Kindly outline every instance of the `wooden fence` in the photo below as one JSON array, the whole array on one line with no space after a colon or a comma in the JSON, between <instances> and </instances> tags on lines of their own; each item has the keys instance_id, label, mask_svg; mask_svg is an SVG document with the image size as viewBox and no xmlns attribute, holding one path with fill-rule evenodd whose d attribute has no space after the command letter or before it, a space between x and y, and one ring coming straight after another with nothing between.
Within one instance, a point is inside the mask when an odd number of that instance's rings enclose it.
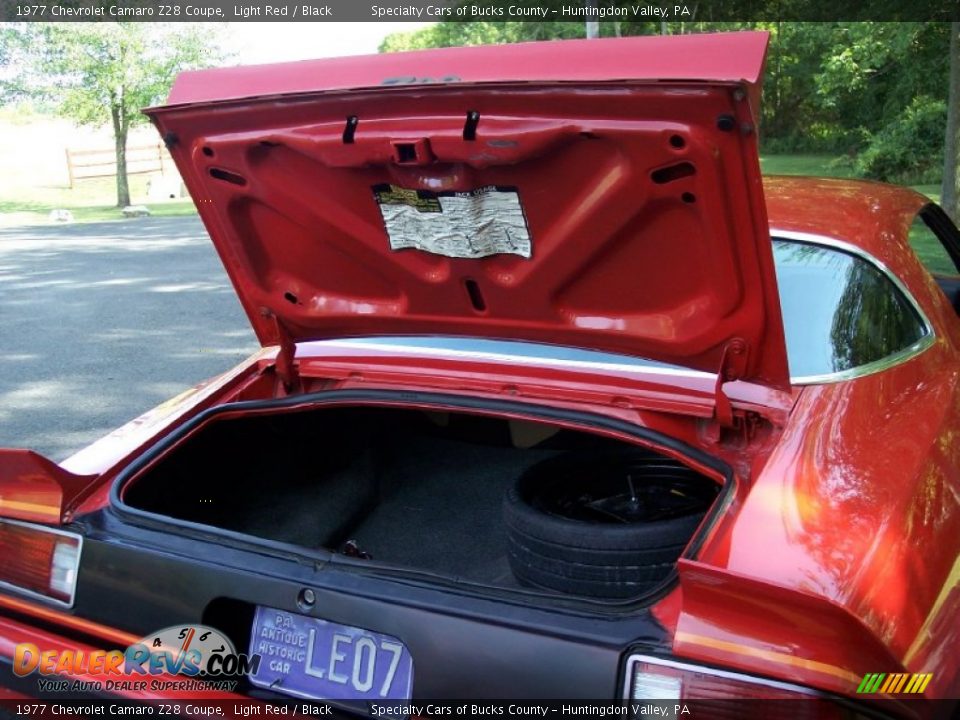
<instances>
[{"instance_id":1,"label":"wooden fence","mask_svg":"<svg viewBox=\"0 0 960 720\"><path fill-rule=\"evenodd\" d=\"M116 175L116 158L114 149L96 150L72 150L68 148L66 152L67 168L71 190L77 180L100 177L111 177ZM160 142L156 144L128 147L126 151L127 169L128 175L158 172L165 173L174 169L174 165L165 148Z\"/></svg>"}]
</instances>

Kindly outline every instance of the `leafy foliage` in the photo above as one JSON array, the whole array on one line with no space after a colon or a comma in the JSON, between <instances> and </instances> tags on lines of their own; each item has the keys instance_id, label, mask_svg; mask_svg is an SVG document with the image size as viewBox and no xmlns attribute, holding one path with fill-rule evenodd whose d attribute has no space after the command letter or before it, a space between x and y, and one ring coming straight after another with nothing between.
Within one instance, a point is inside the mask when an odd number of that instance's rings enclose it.
<instances>
[{"instance_id":1,"label":"leafy foliage","mask_svg":"<svg viewBox=\"0 0 960 720\"><path fill-rule=\"evenodd\" d=\"M139 110L164 99L176 74L182 70L206 65L217 60L215 47L210 47L207 29L189 25L168 25L145 23L50 23L44 25L30 56L34 68L42 70L43 85L33 84L31 92L52 97L63 114L81 123L101 124L111 119L111 112L117 112L126 126L145 121Z\"/></svg>"},{"instance_id":2,"label":"leafy foliage","mask_svg":"<svg viewBox=\"0 0 960 720\"><path fill-rule=\"evenodd\" d=\"M861 175L889 182L900 183L934 183L939 181L943 166L943 142L947 111L945 102L924 96L920 96L913 99L909 105L883 128L872 136L866 148L857 158L854 167Z\"/></svg>"},{"instance_id":3,"label":"leafy foliage","mask_svg":"<svg viewBox=\"0 0 960 720\"><path fill-rule=\"evenodd\" d=\"M949 23L937 22L709 22L710 6L704 6L697 22L601 22L601 36L756 29L770 31L771 37L764 86L761 129L764 152L836 153L849 157L848 165L864 176L900 182L936 182L938 162L942 163L949 67ZM384 52L432 47L583 37L583 24L572 22L523 23L519 22L442 22L418 31L387 36L380 48Z\"/></svg>"},{"instance_id":4,"label":"leafy foliage","mask_svg":"<svg viewBox=\"0 0 960 720\"><path fill-rule=\"evenodd\" d=\"M443 22L414 31L395 33L387 36L379 47L381 52L393 52L438 47L467 46L510 43L541 40L575 38L583 36L583 27L577 23L559 22L526 22L512 21L502 22L479 21L475 22Z\"/></svg>"},{"instance_id":5,"label":"leafy foliage","mask_svg":"<svg viewBox=\"0 0 960 720\"><path fill-rule=\"evenodd\" d=\"M6 102L23 99L24 91L24 83L28 76L23 72L17 72L16 68L22 65L25 57L28 53L33 41L40 33L38 26L26 23L0 23L0 102Z\"/></svg>"}]
</instances>

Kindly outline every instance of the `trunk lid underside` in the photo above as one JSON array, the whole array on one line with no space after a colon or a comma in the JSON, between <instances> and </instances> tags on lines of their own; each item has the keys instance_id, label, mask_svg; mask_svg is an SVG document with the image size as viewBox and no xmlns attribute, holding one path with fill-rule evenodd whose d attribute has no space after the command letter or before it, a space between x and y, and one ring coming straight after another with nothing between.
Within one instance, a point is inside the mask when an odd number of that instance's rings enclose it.
<instances>
[{"instance_id":1,"label":"trunk lid underside","mask_svg":"<svg viewBox=\"0 0 960 720\"><path fill-rule=\"evenodd\" d=\"M373 335L461 335L542 342L649 358L783 389L789 386L786 357L756 146L756 106L767 36L747 33L667 43L642 37L594 46L571 42L456 50L185 74L173 89L169 106L148 111L175 159L261 342L266 344ZM425 72L444 63L446 81L433 85L402 85L374 77L420 63ZM702 73L705 56L736 57ZM577 67L580 56L587 67L560 78L552 66ZM244 76L256 97L235 97ZM690 58L699 56L700 73L692 72Z\"/></svg>"}]
</instances>

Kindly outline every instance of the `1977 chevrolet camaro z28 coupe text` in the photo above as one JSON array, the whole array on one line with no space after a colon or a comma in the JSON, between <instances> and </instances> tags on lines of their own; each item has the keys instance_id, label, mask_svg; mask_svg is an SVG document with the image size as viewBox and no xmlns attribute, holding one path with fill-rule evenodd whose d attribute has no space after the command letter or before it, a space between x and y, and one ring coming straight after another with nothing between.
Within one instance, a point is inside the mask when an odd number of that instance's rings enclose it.
<instances>
[{"instance_id":1,"label":"1977 chevrolet camaro z28 coupe text","mask_svg":"<svg viewBox=\"0 0 960 720\"><path fill-rule=\"evenodd\" d=\"M0 657L8 696L35 694L45 666L23 650L125 649L165 627L204 628L195 641L232 643L238 657L260 656L225 697L324 699L339 705L424 698L819 698L818 717L867 717L878 708L894 716L919 717L960 689L960 278L930 275L909 245L910 230L927 232L954 261L960 260L960 236L942 211L912 191L869 182L760 177L756 126L767 35L744 33L455 49L183 73L165 106L147 110L177 164L264 350L244 364L158 408L57 465L23 449L0 452ZM114 682L116 697L165 697Z\"/></svg>"}]
</instances>

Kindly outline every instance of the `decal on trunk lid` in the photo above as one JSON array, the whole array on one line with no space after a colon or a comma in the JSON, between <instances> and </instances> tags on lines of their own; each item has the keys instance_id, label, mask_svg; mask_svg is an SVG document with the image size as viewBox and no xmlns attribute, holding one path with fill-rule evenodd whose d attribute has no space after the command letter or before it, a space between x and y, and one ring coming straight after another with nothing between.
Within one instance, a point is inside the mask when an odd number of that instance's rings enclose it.
<instances>
[{"instance_id":1,"label":"decal on trunk lid","mask_svg":"<svg viewBox=\"0 0 960 720\"><path fill-rule=\"evenodd\" d=\"M499 254L514 254L529 259L532 254L531 238L517 190L512 187L487 186L466 192L435 192L402 188L389 184L378 184L372 189L381 213L391 249L395 251L410 248L448 257L474 259Z\"/></svg>"}]
</instances>

